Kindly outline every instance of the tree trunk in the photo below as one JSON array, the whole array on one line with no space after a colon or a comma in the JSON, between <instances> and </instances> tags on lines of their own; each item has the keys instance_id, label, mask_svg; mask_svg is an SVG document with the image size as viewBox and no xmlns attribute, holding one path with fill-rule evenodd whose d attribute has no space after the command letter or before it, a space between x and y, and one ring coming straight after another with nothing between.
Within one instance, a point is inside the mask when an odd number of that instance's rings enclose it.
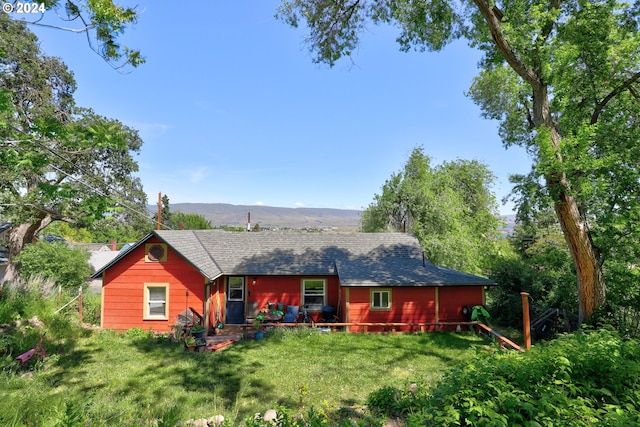
<instances>
[{"instance_id":1,"label":"tree trunk","mask_svg":"<svg viewBox=\"0 0 640 427\"><path fill-rule=\"evenodd\" d=\"M605 285L601 266L586 223L582 220L576 200L570 195L571 187L566 175L560 150L561 136L556 127L549 108L548 86L543 77L542 69L543 59L534 57L533 61L524 62L510 45L502 32L502 16L493 3L487 0L473 0L486 21L495 45L510 67L531 86L533 99L533 129L537 131L549 130L551 147L553 147L556 165L545 172L546 183L554 202L554 207L573 260L577 275L579 308L579 322L589 320L597 307L605 303ZM543 29L538 41L542 42L553 29L552 24ZM559 7L558 1L553 7Z\"/></svg>"},{"instance_id":2,"label":"tree trunk","mask_svg":"<svg viewBox=\"0 0 640 427\"><path fill-rule=\"evenodd\" d=\"M9 233L8 245L9 259L9 263L7 267L3 281L6 282L17 280L19 276L19 269L16 260L24 245L32 242L35 235L40 228L40 223L35 224L21 224L13 226Z\"/></svg>"},{"instance_id":3,"label":"tree trunk","mask_svg":"<svg viewBox=\"0 0 640 427\"><path fill-rule=\"evenodd\" d=\"M579 312L579 323L590 320L596 308L600 307L605 302L606 290L603 274L597 251L593 244L587 223L582 219L577 202L570 194L571 185L564 170L560 147L561 136L556 130L549 111L549 106L546 86L541 85L538 87L534 86L534 121L538 129L545 127L550 130L550 142L559 165L545 172L546 185L552 197L556 214L572 257L577 277Z\"/></svg>"},{"instance_id":4,"label":"tree trunk","mask_svg":"<svg viewBox=\"0 0 640 427\"><path fill-rule=\"evenodd\" d=\"M606 295L606 289L599 258L590 237L588 226L580 217L576 201L564 192L554 201L554 207L573 260L576 271L577 279L579 306L579 323L590 320L595 309L604 304Z\"/></svg>"}]
</instances>

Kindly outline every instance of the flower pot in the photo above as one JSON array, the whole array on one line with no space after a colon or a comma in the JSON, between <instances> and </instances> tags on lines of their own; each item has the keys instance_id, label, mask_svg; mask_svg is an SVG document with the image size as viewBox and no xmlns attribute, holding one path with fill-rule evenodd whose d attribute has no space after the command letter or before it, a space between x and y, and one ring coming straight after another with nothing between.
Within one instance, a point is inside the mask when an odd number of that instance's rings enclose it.
<instances>
[{"instance_id":1,"label":"flower pot","mask_svg":"<svg viewBox=\"0 0 640 427\"><path fill-rule=\"evenodd\" d=\"M260 330L256 330L258 331L255 331L255 335L254 335L256 340L259 340L264 338L264 331Z\"/></svg>"},{"instance_id":2,"label":"flower pot","mask_svg":"<svg viewBox=\"0 0 640 427\"><path fill-rule=\"evenodd\" d=\"M204 330L196 331L192 331L191 334L197 341L199 339L204 340L206 336L206 330L202 329Z\"/></svg>"}]
</instances>

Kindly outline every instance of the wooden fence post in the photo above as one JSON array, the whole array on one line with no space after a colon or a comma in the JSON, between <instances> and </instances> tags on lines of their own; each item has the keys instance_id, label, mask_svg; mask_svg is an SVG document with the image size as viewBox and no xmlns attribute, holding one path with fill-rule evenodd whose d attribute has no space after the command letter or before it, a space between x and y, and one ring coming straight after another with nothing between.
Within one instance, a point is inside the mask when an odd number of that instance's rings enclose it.
<instances>
[{"instance_id":1,"label":"wooden fence post","mask_svg":"<svg viewBox=\"0 0 640 427\"><path fill-rule=\"evenodd\" d=\"M530 322L529 303L528 299L529 295L527 292L521 292L523 313L523 322L524 344L527 350L531 348L531 343Z\"/></svg>"},{"instance_id":2,"label":"wooden fence post","mask_svg":"<svg viewBox=\"0 0 640 427\"><path fill-rule=\"evenodd\" d=\"M79 319L81 324L83 321L83 306L82 308L83 302L82 287L80 287L79 290Z\"/></svg>"}]
</instances>

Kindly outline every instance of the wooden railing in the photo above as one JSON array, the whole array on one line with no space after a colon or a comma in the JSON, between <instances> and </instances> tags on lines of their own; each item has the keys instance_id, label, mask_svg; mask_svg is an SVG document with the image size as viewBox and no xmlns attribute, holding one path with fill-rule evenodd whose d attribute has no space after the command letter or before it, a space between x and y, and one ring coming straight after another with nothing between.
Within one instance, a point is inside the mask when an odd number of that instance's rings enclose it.
<instances>
[{"instance_id":1,"label":"wooden railing","mask_svg":"<svg viewBox=\"0 0 640 427\"><path fill-rule=\"evenodd\" d=\"M398 332L402 329L400 332L426 332L430 330L440 331L445 330L455 330L459 327L466 327L476 325L478 322L429 322L425 323L389 322L352 322L348 323L338 322L324 322L302 323L264 322L259 325L262 327L309 327L330 328L335 331L338 328L345 328L346 332L353 328L362 328L362 332L369 332L369 328L374 328L381 329L385 332ZM243 329L252 328L256 325L253 323L246 323L240 325Z\"/></svg>"},{"instance_id":2,"label":"wooden railing","mask_svg":"<svg viewBox=\"0 0 640 427\"><path fill-rule=\"evenodd\" d=\"M471 322L439 322L417 323L388 322L346 323L339 322L335 323L295 323L265 322L260 324L261 327L310 327L329 328L334 331L338 328L344 328L347 332L352 327L361 328L363 333L368 333L370 328L382 329L382 332L419 332L423 333L428 331L459 330L462 328L471 326L476 332L485 334L494 338L504 348L511 348L523 353L525 351L522 347L485 325L476 321ZM240 325L246 333L247 328L254 328L254 323L246 323Z\"/></svg>"},{"instance_id":3,"label":"wooden railing","mask_svg":"<svg viewBox=\"0 0 640 427\"><path fill-rule=\"evenodd\" d=\"M203 326L204 326L204 317L197 312L194 308L190 307L189 308L193 314L193 317L198 319L197 323L194 318L193 324L199 324Z\"/></svg>"},{"instance_id":4,"label":"wooden railing","mask_svg":"<svg viewBox=\"0 0 640 427\"><path fill-rule=\"evenodd\" d=\"M478 333L485 333L495 338L503 348L509 348L514 349L520 352L525 352L525 350L517 344L505 337L500 334L489 327L481 323L477 323Z\"/></svg>"}]
</instances>

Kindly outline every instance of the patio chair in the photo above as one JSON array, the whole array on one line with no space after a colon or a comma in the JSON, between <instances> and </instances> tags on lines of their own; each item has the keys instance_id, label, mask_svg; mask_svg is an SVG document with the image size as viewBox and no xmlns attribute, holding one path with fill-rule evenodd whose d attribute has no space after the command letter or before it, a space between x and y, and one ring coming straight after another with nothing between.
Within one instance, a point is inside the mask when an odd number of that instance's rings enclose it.
<instances>
[{"instance_id":1,"label":"patio chair","mask_svg":"<svg viewBox=\"0 0 640 427\"><path fill-rule=\"evenodd\" d=\"M283 320L284 323L292 323L296 322L299 315L299 306L295 306L289 305L285 314Z\"/></svg>"}]
</instances>

